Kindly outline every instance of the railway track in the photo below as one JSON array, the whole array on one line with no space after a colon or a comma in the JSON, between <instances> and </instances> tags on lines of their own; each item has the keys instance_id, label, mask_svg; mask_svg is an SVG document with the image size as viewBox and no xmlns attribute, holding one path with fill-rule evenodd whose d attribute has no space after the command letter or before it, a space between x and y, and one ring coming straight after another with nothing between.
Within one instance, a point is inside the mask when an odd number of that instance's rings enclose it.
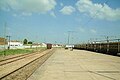
<instances>
[{"instance_id":1,"label":"railway track","mask_svg":"<svg viewBox=\"0 0 120 80\"><path fill-rule=\"evenodd\" d=\"M46 50L42 52L38 53L34 53L26 55L24 55L16 57L9 59L5 59L7 60L0 61L0 80L26 80L34 71L34 70L46 60L47 60L48 57L52 54L54 50L53 49L51 50Z\"/></svg>"},{"instance_id":2,"label":"railway track","mask_svg":"<svg viewBox=\"0 0 120 80\"><path fill-rule=\"evenodd\" d=\"M0 66L10 63L15 62L15 61L23 59L30 56L38 53L39 52L36 52L31 54L29 53L27 54L23 54L18 56L12 57L6 59L0 60ZM40 49L39 53L44 51L45 49L41 50Z\"/></svg>"}]
</instances>

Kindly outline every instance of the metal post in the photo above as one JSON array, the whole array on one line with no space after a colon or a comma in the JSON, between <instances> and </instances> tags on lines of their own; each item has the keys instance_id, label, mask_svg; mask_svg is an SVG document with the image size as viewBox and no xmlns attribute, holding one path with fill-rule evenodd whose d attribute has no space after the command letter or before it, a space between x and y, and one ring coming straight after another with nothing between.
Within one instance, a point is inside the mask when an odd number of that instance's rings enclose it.
<instances>
[{"instance_id":1,"label":"metal post","mask_svg":"<svg viewBox=\"0 0 120 80\"><path fill-rule=\"evenodd\" d=\"M96 41L94 41L94 51L96 51Z\"/></svg>"},{"instance_id":2,"label":"metal post","mask_svg":"<svg viewBox=\"0 0 120 80\"><path fill-rule=\"evenodd\" d=\"M100 52L101 50L101 41L100 43Z\"/></svg>"},{"instance_id":3,"label":"metal post","mask_svg":"<svg viewBox=\"0 0 120 80\"><path fill-rule=\"evenodd\" d=\"M5 36L8 37L8 43L9 41L8 47L8 51L10 48L10 37L12 36Z\"/></svg>"},{"instance_id":4,"label":"metal post","mask_svg":"<svg viewBox=\"0 0 120 80\"><path fill-rule=\"evenodd\" d=\"M120 44L119 43L120 39L118 39L118 54L120 51Z\"/></svg>"},{"instance_id":5,"label":"metal post","mask_svg":"<svg viewBox=\"0 0 120 80\"><path fill-rule=\"evenodd\" d=\"M68 31L68 45L70 41L70 31Z\"/></svg>"},{"instance_id":6,"label":"metal post","mask_svg":"<svg viewBox=\"0 0 120 80\"><path fill-rule=\"evenodd\" d=\"M108 36L106 37L107 41L107 52L109 52L109 37Z\"/></svg>"},{"instance_id":7,"label":"metal post","mask_svg":"<svg viewBox=\"0 0 120 80\"><path fill-rule=\"evenodd\" d=\"M73 34L73 32L76 32L76 31L68 31L68 44L70 44L70 37L71 37L71 39L73 39L73 37L70 36ZM73 40L72 40L73 41Z\"/></svg>"},{"instance_id":8,"label":"metal post","mask_svg":"<svg viewBox=\"0 0 120 80\"><path fill-rule=\"evenodd\" d=\"M6 23L4 23L4 52L3 56L7 55L6 54L6 45L5 47L6 43Z\"/></svg>"}]
</instances>

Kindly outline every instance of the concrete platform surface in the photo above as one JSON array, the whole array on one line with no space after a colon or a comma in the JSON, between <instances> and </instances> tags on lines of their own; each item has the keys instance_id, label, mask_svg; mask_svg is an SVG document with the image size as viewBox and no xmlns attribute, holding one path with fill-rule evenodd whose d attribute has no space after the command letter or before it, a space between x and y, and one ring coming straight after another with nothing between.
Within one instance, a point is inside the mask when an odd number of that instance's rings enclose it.
<instances>
[{"instance_id":1,"label":"concrete platform surface","mask_svg":"<svg viewBox=\"0 0 120 80\"><path fill-rule=\"evenodd\" d=\"M71 50L58 49L47 61L32 74L28 79L29 80L120 80L120 57L112 56L98 53L92 52L81 50L77 50L69 51Z\"/></svg>"}]
</instances>

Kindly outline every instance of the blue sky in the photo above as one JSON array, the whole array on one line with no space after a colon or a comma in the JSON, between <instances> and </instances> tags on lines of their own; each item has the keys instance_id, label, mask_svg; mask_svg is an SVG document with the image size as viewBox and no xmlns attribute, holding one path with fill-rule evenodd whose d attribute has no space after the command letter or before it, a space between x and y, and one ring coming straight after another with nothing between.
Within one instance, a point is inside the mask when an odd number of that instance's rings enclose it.
<instances>
[{"instance_id":1,"label":"blue sky","mask_svg":"<svg viewBox=\"0 0 120 80\"><path fill-rule=\"evenodd\" d=\"M116 37L120 38L120 4L120 0L0 0L0 36L3 37L4 35L4 26L5 22L7 24L6 29L6 35L10 35L12 40L22 40L26 38L30 41L40 42L44 42L55 43L55 42L60 43L67 43L68 37L68 31L72 31L70 33L70 43L79 43L84 42L89 40L90 38L94 40L96 38L105 38L102 36L118 36Z\"/></svg>"}]
</instances>

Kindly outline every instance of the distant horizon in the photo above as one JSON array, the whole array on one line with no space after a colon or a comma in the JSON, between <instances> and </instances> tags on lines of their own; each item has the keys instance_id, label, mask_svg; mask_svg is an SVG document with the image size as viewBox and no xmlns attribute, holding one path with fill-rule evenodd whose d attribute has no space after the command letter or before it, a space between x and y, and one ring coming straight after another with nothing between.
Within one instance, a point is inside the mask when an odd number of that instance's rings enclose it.
<instances>
[{"instance_id":1,"label":"distant horizon","mask_svg":"<svg viewBox=\"0 0 120 80\"><path fill-rule=\"evenodd\" d=\"M25 38L29 40L30 41L39 42L54 43L67 44L68 42L68 36L69 38L69 43L72 44L87 42L90 40L92 41L97 40L105 40L108 35L109 39L118 38L120 38L120 4L120 0L71 0L33 0L19 0L21 1L15 0L1 0L0 3L0 37L4 37L5 32L7 36L11 36L11 40L24 40ZM6 29L4 29L5 27L6 25Z\"/></svg>"}]
</instances>

